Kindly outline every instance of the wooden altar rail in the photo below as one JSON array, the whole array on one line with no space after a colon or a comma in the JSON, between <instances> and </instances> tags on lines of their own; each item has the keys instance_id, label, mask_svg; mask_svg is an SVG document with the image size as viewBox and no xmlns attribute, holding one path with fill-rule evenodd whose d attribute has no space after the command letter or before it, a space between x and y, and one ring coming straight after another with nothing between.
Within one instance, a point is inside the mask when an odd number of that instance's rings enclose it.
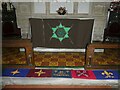
<instances>
[{"instance_id":1,"label":"wooden altar rail","mask_svg":"<svg viewBox=\"0 0 120 90\"><path fill-rule=\"evenodd\" d=\"M25 48L26 55L27 59L25 60L30 60L26 62L29 62L29 64L34 65L33 57L32 46L31 40L25 39L18 39L20 40L14 39L6 39L8 40L3 40L2 43L2 47L12 47Z\"/></svg>"},{"instance_id":2,"label":"wooden altar rail","mask_svg":"<svg viewBox=\"0 0 120 90\"><path fill-rule=\"evenodd\" d=\"M99 49L112 48L120 48L120 43L107 43L99 42L95 42L97 43L92 43L87 46L86 59L86 67L89 68L110 68L110 66L108 65L104 65L106 66L102 65L104 66L96 66L92 65L92 61L94 56L94 51L95 49ZM115 64L113 67L114 68L118 68ZM111 53L111 52L110 51L110 53Z\"/></svg>"},{"instance_id":3,"label":"wooden altar rail","mask_svg":"<svg viewBox=\"0 0 120 90\"><path fill-rule=\"evenodd\" d=\"M28 63L34 66L35 64L33 57L33 51L32 44L31 40L25 39L21 39L17 40L16 38L16 40L12 39L6 39L8 40L3 40L2 43L2 47L14 47L25 48L27 60L29 59L30 62ZM93 67L92 62L94 55L94 51L97 47L98 49L111 48L120 48L120 43L115 44L117 43L104 43L100 42L102 43L97 42L95 43L90 44L87 46L86 59L86 63L85 64L86 68L96 68L96 65L95 67L94 65ZM105 66L97 66L98 67L97 68L102 68L100 67L105 68L107 67ZM107 66L108 68L111 66ZM115 66L114 66L115 68L117 67Z\"/></svg>"}]
</instances>

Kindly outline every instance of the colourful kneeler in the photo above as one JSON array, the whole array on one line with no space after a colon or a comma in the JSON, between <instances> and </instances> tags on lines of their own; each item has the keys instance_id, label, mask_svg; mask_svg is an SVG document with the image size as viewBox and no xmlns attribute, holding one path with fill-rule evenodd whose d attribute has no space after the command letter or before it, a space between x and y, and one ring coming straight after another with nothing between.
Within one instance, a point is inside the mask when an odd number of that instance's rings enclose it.
<instances>
[{"instance_id":1,"label":"colourful kneeler","mask_svg":"<svg viewBox=\"0 0 120 90\"><path fill-rule=\"evenodd\" d=\"M31 69L24 69L10 68L5 68L7 69L3 69L2 76L13 77L26 77L28 73L30 70Z\"/></svg>"},{"instance_id":2,"label":"colourful kneeler","mask_svg":"<svg viewBox=\"0 0 120 90\"><path fill-rule=\"evenodd\" d=\"M52 77L61 78L71 78L71 70L53 70L52 73Z\"/></svg>"},{"instance_id":3,"label":"colourful kneeler","mask_svg":"<svg viewBox=\"0 0 120 90\"><path fill-rule=\"evenodd\" d=\"M115 80L116 80L120 79L120 71L116 70L67 70L53 69L54 70L50 69L33 69L17 68L5 68L7 69L3 69L2 74L3 77L30 77L45 78L45 77L52 78L66 78L81 79L96 79L100 80L107 79L112 80L110 79Z\"/></svg>"},{"instance_id":4,"label":"colourful kneeler","mask_svg":"<svg viewBox=\"0 0 120 90\"><path fill-rule=\"evenodd\" d=\"M120 79L119 76L120 76L118 72L118 70L95 70L93 71L96 76L97 79Z\"/></svg>"},{"instance_id":5,"label":"colourful kneeler","mask_svg":"<svg viewBox=\"0 0 120 90\"><path fill-rule=\"evenodd\" d=\"M31 69L28 74L27 77L52 77L52 70L48 69Z\"/></svg>"},{"instance_id":6,"label":"colourful kneeler","mask_svg":"<svg viewBox=\"0 0 120 90\"><path fill-rule=\"evenodd\" d=\"M85 70L72 70L72 78L87 79L96 79L96 77L92 71L92 70L87 71Z\"/></svg>"}]
</instances>

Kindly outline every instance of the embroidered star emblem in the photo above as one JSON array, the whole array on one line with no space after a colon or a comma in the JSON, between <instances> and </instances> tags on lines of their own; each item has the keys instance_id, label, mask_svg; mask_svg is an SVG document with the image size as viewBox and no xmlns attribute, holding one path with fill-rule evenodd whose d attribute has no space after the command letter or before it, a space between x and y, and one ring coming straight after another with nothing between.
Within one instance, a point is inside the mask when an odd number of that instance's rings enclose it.
<instances>
[{"instance_id":1,"label":"embroidered star emblem","mask_svg":"<svg viewBox=\"0 0 120 90\"><path fill-rule=\"evenodd\" d=\"M40 71L34 73L37 74L39 75L37 76L41 76L41 74L45 74L45 71L44 73L41 69Z\"/></svg>"},{"instance_id":2,"label":"embroidered star emblem","mask_svg":"<svg viewBox=\"0 0 120 90\"><path fill-rule=\"evenodd\" d=\"M20 73L18 70L19 69L16 70L11 72L13 76L14 75Z\"/></svg>"},{"instance_id":3,"label":"embroidered star emblem","mask_svg":"<svg viewBox=\"0 0 120 90\"><path fill-rule=\"evenodd\" d=\"M55 27L56 28L52 28L53 32L52 38L58 39L60 42L66 38L69 38L69 34L68 36L69 33L68 33L70 29L70 27L67 27L63 26L60 22L60 25Z\"/></svg>"}]
</instances>

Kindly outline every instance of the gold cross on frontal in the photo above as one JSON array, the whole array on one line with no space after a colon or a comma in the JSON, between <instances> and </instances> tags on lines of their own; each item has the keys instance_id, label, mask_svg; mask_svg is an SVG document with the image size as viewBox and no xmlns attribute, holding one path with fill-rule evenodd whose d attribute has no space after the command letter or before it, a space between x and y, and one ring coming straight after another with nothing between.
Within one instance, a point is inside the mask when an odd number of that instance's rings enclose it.
<instances>
[{"instance_id":1,"label":"gold cross on frontal","mask_svg":"<svg viewBox=\"0 0 120 90\"><path fill-rule=\"evenodd\" d=\"M11 72L13 75L20 73L18 70L19 69L16 70Z\"/></svg>"},{"instance_id":2,"label":"gold cross on frontal","mask_svg":"<svg viewBox=\"0 0 120 90\"><path fill-rule=\"evenodd\" d=\"M34 73L38 74L39 77L41 74L45 74L45 71L44 73L41 69L40 71Z\"/></svg>"}]
</instances>

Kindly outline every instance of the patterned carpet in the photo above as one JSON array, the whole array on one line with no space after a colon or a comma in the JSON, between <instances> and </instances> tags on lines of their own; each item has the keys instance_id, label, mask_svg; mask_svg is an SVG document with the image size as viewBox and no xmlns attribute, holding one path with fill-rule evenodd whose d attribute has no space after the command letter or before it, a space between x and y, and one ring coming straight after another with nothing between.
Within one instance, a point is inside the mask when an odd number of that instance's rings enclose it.
<instances>
[{"instance_id":1,"label":"patterned carpet","mask_svg":"<svg viewBox=\"0 0 120 90\"><path fill-rule=\"evenodd\" d=\"M106 50L102 53L97 53L99 52L95 53L94 57L93 62L95 65L120 65L120 49L104 49Z\"/></svg>"},{"instance_id":2,"label":"patterned carpet","mask_svg":"<svg viewBox=\"0 0 120 90\"><path fill-rule=\"evenodd\" d=\"M18 48L2 48L2 64L26 64L27 62L26 61L26 57L24 52L20 52Z\"/></svg>"},{"instance_id":3,"label":"patterned carpet","mask_svg":"<svg viewBox=\"0 0 120 90\"><path fill-rule=\"evenodd\" d=\"M39 65L42 66L83 66L85 61L84 58L85 54L83 53L35 53L34 57L35 61L35 63L38 67Z\"/></svg>"},{"instance_id":4,"label":"patterned carpet","mask_svg":"<svg viewBox=\"0 0 120 90\"><path fill-rule=\"evenodd\" d=\"M34 58L36 67L37 66L84 66L85 62L85 53L46 53L34 52ZM102 53L98 52L100 53L95 53L94 57L93 62L95 65L120 65L120 48L119 50L117 49L106 49L105 52ZM2 53L2 64L27 64L27 63L26 59L25 54L24 52L20 52L18 48L3 48Z\"/></svg>"}]
</instances>

